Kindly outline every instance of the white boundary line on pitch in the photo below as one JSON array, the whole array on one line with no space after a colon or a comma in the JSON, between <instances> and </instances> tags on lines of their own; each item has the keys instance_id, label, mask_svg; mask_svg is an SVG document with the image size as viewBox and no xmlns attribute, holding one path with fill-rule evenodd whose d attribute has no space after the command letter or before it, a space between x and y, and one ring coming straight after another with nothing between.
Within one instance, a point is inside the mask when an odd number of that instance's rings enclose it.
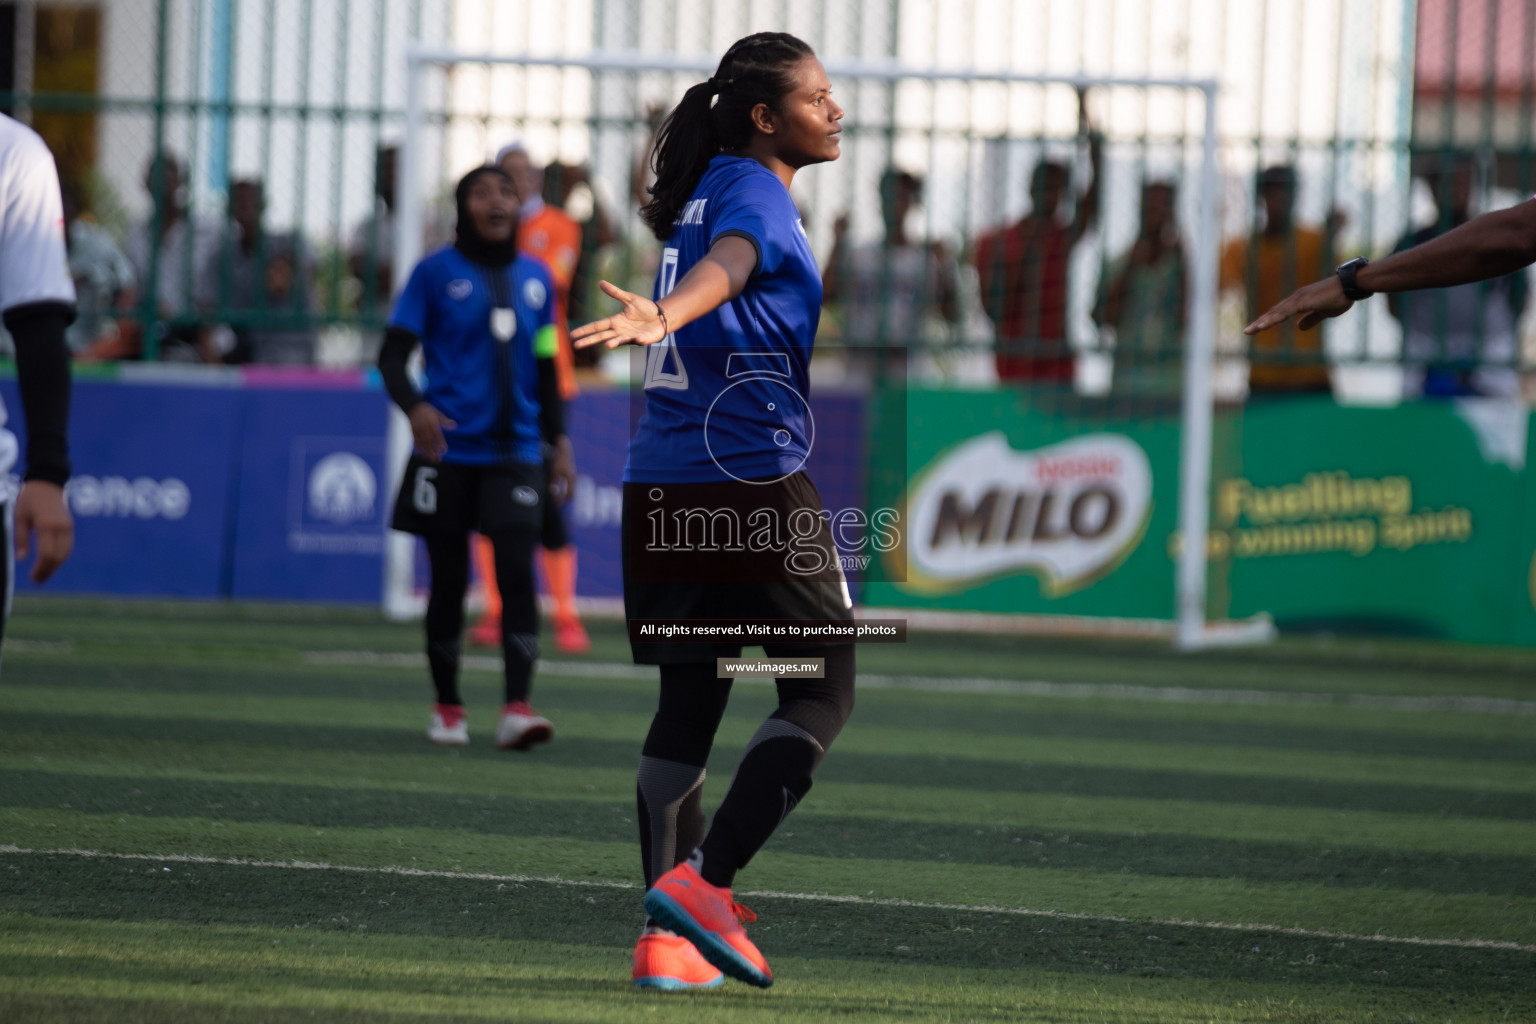
<instances>
[{"instance_id":1,"label":"white boundary line on pitch","mask_svg":"<svg viewBox=\"0 0 1536 1024\"><path fill-rule=\"evenodd\" d=\"M1493 949L1536 953L1536 946L1500 940L1405 937L1308 929L1284 926L1157 918L1142 919L1120 916L987 905L952 904L899 899L745 889L739 896L852 905L992 914L1139 925L1159 925L1247 933L1270 933L1297 937L1438 947ZM308 861L287 861L188 854L133 854L69 848L35 849L0 843L0 854L51 856L111 860L136 860L165 864L174 863L356 873L521 884L534 884L639 891L637 883L413 868L398 866L361 866Z\"/></svg>"},{"instance_id":2,"label":"white boundary line on pitch","mask_svg":"<svg viewBox=\"0 0 1536 1024\"><path fill-rule=\"evenodd\" d=\"M1470 696L1428 697L1175 687L955 677L936 677L859 673L857 683L862 688L1013 695L1080 699L1084 698L1171 703L1285 706L1330 706L1412 712L1452 712L1536 716L1536 701ZM336 650L303 652L304 664L419 668L426 665L425 655L415 653ZM655 680L656 669L620 663L540 659L537 671L554 676ZM500 657L469 654L461 659L463 669L501 672Z\"/></svg>"}]
</instances>

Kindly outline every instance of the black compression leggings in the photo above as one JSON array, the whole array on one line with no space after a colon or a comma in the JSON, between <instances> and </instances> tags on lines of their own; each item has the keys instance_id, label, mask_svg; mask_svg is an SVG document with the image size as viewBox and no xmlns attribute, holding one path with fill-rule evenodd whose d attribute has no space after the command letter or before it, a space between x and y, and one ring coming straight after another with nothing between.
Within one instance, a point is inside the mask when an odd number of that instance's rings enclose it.
<instances>
[{"instance_id":1,"label":"black compression leggings","mask_svg":"<svg viewBox=\"0 0 1536 1024\"><path fill-rule=\"evenodd\" d=\"M732 687L732 679L718 679L714 662L662 666L659 706L643 748L637 788L643 868L648 886L699 847L704 850L705 877L715 884L730 885L735 871L746 864L810 787L811 775L853 711L855 667L854 646L826 647L824 679L784 678L777 680L779 706L751 740L707 836L700 801L705 766Z\"/></svg>"},{"instance_id":2,"label":"black compression leggings","mask_svg":"<svg viewBox=\"0 0 1536 1024\"><path fill-rule=\"evenodd\" d=\"M538 655L538 613L533 570L533 552L539 538L536 529L499 532L491 536L497 578L502 597L502 625L505 678L504 696L507 702L527 700L533 664ZM460 641L464 625L464 600L469 580L470 556L468 534L428 534L425 538L431 573L431 587L426 616L427 655L439 704L462 704L458 688Z\"/></svg>"}]
</instances>

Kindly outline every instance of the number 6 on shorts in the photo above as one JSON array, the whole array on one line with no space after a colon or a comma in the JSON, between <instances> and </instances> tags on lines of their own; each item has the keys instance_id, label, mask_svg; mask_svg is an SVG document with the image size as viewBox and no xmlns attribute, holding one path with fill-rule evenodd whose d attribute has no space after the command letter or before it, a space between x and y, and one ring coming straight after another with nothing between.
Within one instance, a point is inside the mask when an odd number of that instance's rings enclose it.
<instances>
[{"instance_id":1,"label":"number 6 on shorts","mask_svg":"<svg viewBox=\"0 0 1536 1024\"><path fill-rule=\"evenodd\" d=\"M417 512L424 515L434 515L437 510L438 499L436 487L433 482L437 475L437 469L429 466L420 466L416 471L412 493L412 503Z\"/></svg>"}]
</instances>

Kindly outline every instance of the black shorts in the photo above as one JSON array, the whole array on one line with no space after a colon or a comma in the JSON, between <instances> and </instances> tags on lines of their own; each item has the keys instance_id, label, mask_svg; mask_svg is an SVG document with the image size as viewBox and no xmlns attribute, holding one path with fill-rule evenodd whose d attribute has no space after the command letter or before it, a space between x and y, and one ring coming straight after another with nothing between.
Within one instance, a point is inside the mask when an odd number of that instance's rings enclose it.
<instances>
[{"instance_id":1,"label":"black shorts","mask_svg":"<svg viewBox=\"0 0 1536 1024\"><path fill-rule=\"evenodd\" d=\"M444 462L434 463L415 453L408 462L395 505L391 525L393 529L415 534L467 534L472 531L488 535L521 530L536 532L542 527L543 507L549 503L541 465L516 463L486 466Z\"/></svg>"},{"instance_id":2,"label":"black shorts","mask_svg":"<svg viewBox=\"0 0 1536 1024\"><path fill-rule=\"evenodd\" d=\"M623 484L623 559L626 619L809 620L844 623L852 620L851 599L818 493L808 475L802 471L767 484L732 481L704 484ZM742 644L665 643L631 645L636 664L696 663L740 656ZM809 656L825 650L825 643L763 645L769 656Z\"/></svg>"}]
</instances>

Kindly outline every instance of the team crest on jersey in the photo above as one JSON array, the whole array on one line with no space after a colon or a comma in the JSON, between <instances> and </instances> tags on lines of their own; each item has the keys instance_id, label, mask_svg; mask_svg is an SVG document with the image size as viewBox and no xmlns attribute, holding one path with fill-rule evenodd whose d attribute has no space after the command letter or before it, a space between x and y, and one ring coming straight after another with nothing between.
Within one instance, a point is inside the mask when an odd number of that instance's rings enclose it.
<instances>
[{"instance_id":1,"label":"team crest on jersey","mask_svg":"<svg viewBox=\"0 0 1536 1024\"><path fill-rule=\"evenodd\" d=\"M446 289L449 297L456 301L462 301L470 296L473 291L473 283L466 279L456 279L449 282Z\"/></svg>"},{"instance_id":2,"label":"team crest on jersey","mask_svg":"<svg viewBox=\"0 0 1536 1024\"><path fill-rule=\"evenodd\" d=\"M541 281L531 278L524 283L523 294L525 302L530 308L535 310L542 309L547 299L547 290Z\"/></svg>"}]
</instances>

